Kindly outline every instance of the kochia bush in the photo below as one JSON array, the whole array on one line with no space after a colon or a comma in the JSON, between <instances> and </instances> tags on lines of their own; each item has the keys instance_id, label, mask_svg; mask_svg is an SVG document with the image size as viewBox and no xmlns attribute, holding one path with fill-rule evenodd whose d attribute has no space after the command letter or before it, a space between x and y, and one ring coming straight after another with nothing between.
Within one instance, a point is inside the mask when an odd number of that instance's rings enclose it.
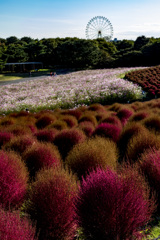
<instances>
[{"instance_id":1,"label":"kochia bush","mask_svg":"<svg viewBox=\"0 0 160 240\"><path fill-rule=\"evenodd\" d=\"M39 240L49 239L56 240L68 239L69 240L73 239L77 225L76 220L74 204L75 206L75 200L77 196L77 191L78 189L76 181L73 175L66 170L58 168L59 169L52 168L48 168L50 169L42 170L37 174L35 182L34 181L32 185L29 194L29 203L27 209L27 211L30 215L32 219L36 221L37 225L37 232L39 232Z\"/></svg>"},{"instance_id":2,"label":"kochia bush","mask_svg":"<svg viewBox=\"0 0 160 240\"><path fill-rule=\"evenodd\" d=\"M97 135L103 137L112 139L115 142L117 142L120 134L121 132L121 128L118 128L120 127L110 123L102 123L98 125L92 135L95 136Z\"/></svg>"},{"instance_id":3,"label":"kochia bush","mask_svg":"<svg viewBox=\"0 0 160 240\"><path fill-rule=\"evenodd\" d=\"M56 135L54 140L53 142L58 148L63 159L65 159L65 158L69 152L73 147L73 146L77 144L85 141L86 137L86 136L83 132L83 131L75 128L66 130L68 129L62 131L58 134Z\"/></svg>"},{"instance_id":4,"label":"kochia bush","mask_svg":"<svg viewBox=\"0 0 160 240\"><path fill-rule=\"evenodd\" d=\"M160 183L160 149L156 150L157 149L152 148L142 154L139 160L139 164L138 164L141 170L145 176L150 186L152 191L155 191L157 198L157 202L158 206L157 208L158 214L160 211L160 187L159 189Z\"/></svg>"},{"instance_id":5,"label":"kochia bush","mask_svg":"<svg viewBox=\"0 0 160 240\"><path fill-rule=\"evenodd\" d=\"M112 169L116 169L117 165L118 155L118 151L115 143L111 140L96 136L95 138L88 139L88 140L75 146L69 153L66 159L65 160L66 165L75 173L76 173L79 179L81 179L83 175L84 176L90 171L97 168L99 166L104 169L108 167L108 166L112 168Z\"/></svg>"},{"instance_id":6,"label":"kochia bush","mask_svg":"<svg viewBox=\"0 0 160 240\"><path fill-rule=\"evenodd\" d=\"M36 231L34 227L32 225L30 221L26 218L20 218L20 214L19 212L15 212L5 211L4 209L0 208L0 239L5 240L35 240L37 239L35 236Z\"/></svg>"},{"instance_id":7,"label":"kochia bush","mask_svg":"<svg viewBox=\"0 0 160 240\"><path fill-rule=\"evenodd\" d=\"M132 174L132 178L127 175L126 177L120 176L114 171L109 169L103 170L99 168L93 171L82 181L81 188L79 193L79 197L76 204L79 225L82 227L84 234L87 240L92 239L110 240L111 239L115 240L120 239L126 239L130 240L140 229L142 227L149 221L154 210L154 199L150 200L148 194L147 195L148 188L141 187L141 183L137 184L136 175Z\"/></svg>"},{"instance_id":8,"label":"kochia bush","mask_svg":"<svg viewBox=\"0 0 160 240\"><path fill-rule=\"evenodd\" d=\"M23 136L19 136L12 139L11 140L10 142L6 143L3 147L4 150L11 150L16 152L20 154L24 154L22 153L28 148L32 146L36 141L36 139L35 139L31 136L25 135Z\"/></svg>"},{"instance_id":9,"label":"kochia bush","mask_svg":"<svg viewBox=\"0 0 160 240\"><path fill-rule=\"evenodd\" d=\"M35 144L31 146L32 147L28 149L24 152L23 157L24 160L27 166L31 177L34 177L36 172L42 168L47 167L57 167L61 165L61 157L57 147L50 143L35 143Z\"/></svg>"},{"instance_id":10,"label":"kochia bush","mask_svg":"<svg viewBox=\"0 0 160 240\"><path fill-rule=\"evenodd\" d=\"M27 185L28 179L28 173L27 169L24 164L21 160L20 156L12 152L6 152L1 150L0 153L0 203L3 207L7 208L11 207L15 207L19 206L23 203L27 189L28 183Z\"/></svg>"}]
</instances>

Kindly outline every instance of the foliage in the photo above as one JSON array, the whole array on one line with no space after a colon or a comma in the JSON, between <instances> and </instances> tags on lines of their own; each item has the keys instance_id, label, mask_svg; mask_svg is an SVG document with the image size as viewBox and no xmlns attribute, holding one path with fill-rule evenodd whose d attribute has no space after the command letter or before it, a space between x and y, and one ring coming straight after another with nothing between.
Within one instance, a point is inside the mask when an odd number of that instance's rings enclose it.
<instances>
[{"instance_id":1,"label":"foliage","mask_svg":"<svg viewBox=\"0 0 160 240\"><path fill-rule=\"evenodd\" d=\"M86 239L114 239L112 240L121 239L133 239L133 235L137 233L140 228L147 224L151 217L155 208L155 203L153 197L151 200L149 197L147 184L145 187L141 182L137 182L137 173L134 171L132 171L132 176L124 173L119 176L115 171L109 169L103 170L99 168L91 172L89 174L82 182L78 200L76 205L77 209L78 218L80 226L82 226Z\"/></svg>"},{"instance_id":2,"label":"foliage","mask_svg":"<svg viewBox=\"0 0 160 240\"><path fill-rule=\"evenodd\" d=\"M21 240L36 240L35 233L36 232L34 227L32 225L31 221L25 217L21 218L20 217L20 212L17 211L17 212L6 211L2 208L0 208L0 238L4 240L16 240L14 239Z\"/></svg>"},{"instance_id":3,"label":"foliage","mask_svg":"<svg viewBox=\"0 0 160 240\"><path fill-rule=\"evenodd\" d=\"M72 148L77 144L85 141L86 137L84 133L79 129L74 128L72 129L66 129L62 131L56 135L53 142L58 148L63 159L64 160L67 155Z\"/></svg>"},{"instance_id":4,"label":"foliage","mask_svg":"<svg viewBox=\"0 0 160 240\"><path fill-rule=\"evenodd\" d=\"M30 215L32 219L36 221L37 225L37 232L39 232L39 240L50 239L56 240L67 239L73 239L75 234L76 226L75 211L74 207L75 201L77 194L77 184L75 179L73 175L66 170L62 169L56 169L50 168L45 170L42 170L37 174L35 182L34 181L32 185L29 193L29 197L30 201L28 203L27 207L27 211Z\"/></svg>"},{"instance_id":5,"label":"foliage","mask_svg":"<svg viewBox=\"0 0 160 240\"><path fill-rule=\"evenodd\" d=\"M61 157L57 148L53 144L49 143L35 143L35 144L25 151L23 155L23 160L25 161L26 165L27 166L31 177L35 177L36 172L43 168L48 167L57 167L61 165Z\"/></svg>"},{"instance_id":6,"label":"foliage","mask_svg":"<svg viewBox=\"0 0 160 240\"><path fill-rule=\"evenodd\" d=\"M27 190L28 180L28 172L26 167L22 161L19 155L16 154L12 152L8 152L1 150L0 153L0 205L7 209L16 207L20 206L23 202L24 201Z\"/></svg>"},{"instance_id":7,"label":"foliage","mask_svg":"<svg viewBox=\"0 0 160 240\"><path fill-rule=\"evenodd\" d=\"M117 142L120 134L121 132L121 128L118 128L120 127L113 124L109 123L102 123L98 125L92 135L93 136L97 136L95 135L99 136L112 139L115 142Z\"/></svg>"},{"instance_id":8,"label":"foliage","mask_svg":"<svg viewBox=\"0 0 160 240\"><path fill-rule=\"evenodd\" d=\"M86 141L82 143L76 145L69 153L65 161L66 166L70 169L75 173L76 173L79 179L82 179L82 177L85 177L88 172L100 166L102 168L107 168L108 166L115 170L117 166L118 155L118 151L116 145L113 141L109 139L105 139L101 137L96 136L96 137L89 139Z\"/></svg>"}]
</instances>

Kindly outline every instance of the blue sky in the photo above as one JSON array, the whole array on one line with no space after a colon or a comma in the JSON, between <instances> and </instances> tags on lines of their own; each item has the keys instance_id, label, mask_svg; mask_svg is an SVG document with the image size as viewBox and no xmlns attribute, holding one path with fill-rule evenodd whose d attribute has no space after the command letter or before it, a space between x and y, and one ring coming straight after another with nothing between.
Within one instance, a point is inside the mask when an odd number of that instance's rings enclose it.
<instances>
[{"instance_id":1,"label":"blue sky","mask_svg":"<svg viewBox=\"0 0 160 240\"><path fill-rule=\"evenodd\" d=\"M103 16L110 20L113 26L114 33L112 38L123 39L131 39L135 40L138 36L144 35L147 37L160 37L160 0L82 0L11 0L0 0L0 38L6 38L11 36L15 36L19 38L26 36L31 37L35 39L63 37L71 37L86 38L85 33L86 26L89 20L96 16Z\"/></svg>"}]
</instances>

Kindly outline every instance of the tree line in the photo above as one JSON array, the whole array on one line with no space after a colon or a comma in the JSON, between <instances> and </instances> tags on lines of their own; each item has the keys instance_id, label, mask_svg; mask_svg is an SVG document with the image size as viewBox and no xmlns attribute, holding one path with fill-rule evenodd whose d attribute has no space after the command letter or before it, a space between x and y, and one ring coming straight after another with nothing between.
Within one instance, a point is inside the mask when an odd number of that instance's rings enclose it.
<instances>
[{"instance_id":1,"label":"tree line","mask_svg":"<svg viewBox=\"0 0 160 240\"><path fill-rule=\"evenodd\" d=\"M120 67L143 66L151 66L160 64L160 38L153 38L155 37L148 38L144 36L140 36L135 40L122 40L112 41L108 42L101 38L90 40L76 38L65 37L67 38L44 38L40 40L27 37L23 37L20 39L14 36L12 36L5 39L0 37L0 70L4 70L3 69L5 63L26 62L43 62L44 68L71 68L82 69L95 68Z\"/></svg>"}]
</instances>

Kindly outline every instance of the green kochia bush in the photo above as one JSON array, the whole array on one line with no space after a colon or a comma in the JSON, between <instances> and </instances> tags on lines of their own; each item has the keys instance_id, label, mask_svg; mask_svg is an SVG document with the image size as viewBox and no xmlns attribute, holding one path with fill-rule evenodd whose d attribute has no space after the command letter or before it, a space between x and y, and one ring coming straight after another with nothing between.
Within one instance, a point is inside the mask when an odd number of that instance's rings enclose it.
<instances>
[{"instance_id":1,"label":"green kochia bush","mask_svg":"<svg viewBox=\"0 0 160 240\"><path fill-rule=\"evenodd\" d=\"M79 178L80 179L93 169L95 169L99 166L104 169L109 166L113 169L116 169L117 165L118 155L118 151L115 143L111 140L96 136L96 137L89 139L82 143L76 145L69 153L66 159L65 160L65 164L75 173L76 173Z\"/></svg>"},{"instance_id":2,"label":"green kochia bush","mask_svg":"<svg viewBox=\"0 0 160 240\"><path fill-rule=\"evenodd\" d=\"M74 176L66 170L58 168L49 168L51 169L42 170L37 174L35 182L32 183L31 188L29 194L29 203L25 205L27 205L27 211L30 215L32 219L36 221L37 225L37 232L39 232L39 240L46 240L50 239L55 240L60 240L65 239L70 240L74 238L75 232L77 227L76 220L74 205L77 194L78 187Z\"/></svg>"},{"instance_id":3,"label":"green kochia bush","mask_svg":"<svg viewBox=\"0 0 160 240\"><path fill-rule=\"evenodd\" d=\"M149 197L147 184L145 188L143 184L137 182L137 174L127 175L119 175L114 171L109 169L103 170L99 168L90 173L82 182L81 187L76 205L79 225L82 227L85 236L87 240L94 239L109 240L126 239L131 240L134 234L137 236L136 239L138 239L138 236L137 232L149 221L153 212L155 208L155 204L154 199L150 200Z\"/></svg>"}]
</instances>

